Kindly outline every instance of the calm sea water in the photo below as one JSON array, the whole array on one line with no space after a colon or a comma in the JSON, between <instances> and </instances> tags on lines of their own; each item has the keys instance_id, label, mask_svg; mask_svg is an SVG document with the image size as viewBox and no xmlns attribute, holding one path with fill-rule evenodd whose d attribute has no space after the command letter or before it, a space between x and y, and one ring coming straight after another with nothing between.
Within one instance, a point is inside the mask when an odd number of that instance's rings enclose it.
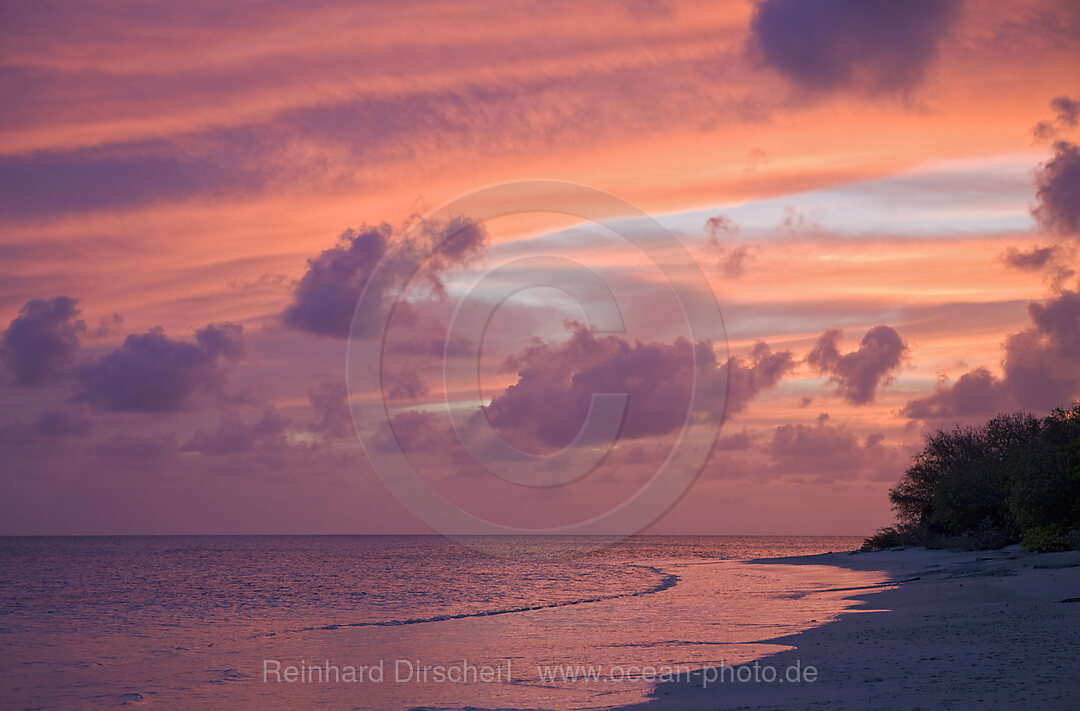
<instances>
[{"instance_id":1,"label":"calm sea water","mask_svg":"<svg viewBox=\"0 0 1080 711\"><path fill-rule=\"evenodd\" d=\"M821 623L850 605L838 595L806 592L878 582L875 575L821 567L753 564L741 560L853 549L859 539L814 537L642 537L568 558L574 539L498 539L508 557L492 556L435 536L249 537L0 538L0 706L19 709L139 706L167 709L411 709L564 709L607 708L639 700L651 687L648 671L740 663L779 649L761 641ZM601 679L549 679L558 665L604 669Z\"/></svg>"}]
</instances>

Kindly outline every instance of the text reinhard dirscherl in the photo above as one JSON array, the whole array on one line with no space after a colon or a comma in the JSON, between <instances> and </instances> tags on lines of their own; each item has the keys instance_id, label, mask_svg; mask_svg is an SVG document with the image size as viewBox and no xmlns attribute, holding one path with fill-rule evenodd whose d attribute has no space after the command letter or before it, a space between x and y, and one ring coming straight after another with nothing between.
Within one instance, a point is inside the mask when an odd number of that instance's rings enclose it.
<instances>
[{"instance_id":1,"label":"text reinhard dirscherl","mask_svg":"<svg viewBox=\"0 0 1080 711\"><path fill-rule=\"evenodd\" d=\"M495 664L474 664L465 660L441 664L426 664L417 659L380 660L368 665L340 665L325 659L322 664L300 660L298 664L283 664L280 660L263 659L263 682L312 684L345 683L508 683L513 681L511 659ZM699 682L702 687L719 683L813 683L819 678L816 667L799 662L782 668L758 662L728 666L722 660L718 666L695 670L689 666L651 665L559 665L537 666L537 677L544 683L653 682Z\"/></svg>"},{"instance_id":2,"label":"text reinhard dirscherl","mask_svg":"<svg viewBox=\"0 0 1080 711\"><path fill-rule=\"evenodd\" d=\"M512 681L511 659L506 659L502 664L474 664L464 660L445 664L425 664L419 660L397 659L388 664L386 659L367 665L338 665L326 659L321 665L300 660L300 664L290 665L282 664L281 660L263 659L263 681L282 683L500 683Z\"/></svg>"}]
</instances>

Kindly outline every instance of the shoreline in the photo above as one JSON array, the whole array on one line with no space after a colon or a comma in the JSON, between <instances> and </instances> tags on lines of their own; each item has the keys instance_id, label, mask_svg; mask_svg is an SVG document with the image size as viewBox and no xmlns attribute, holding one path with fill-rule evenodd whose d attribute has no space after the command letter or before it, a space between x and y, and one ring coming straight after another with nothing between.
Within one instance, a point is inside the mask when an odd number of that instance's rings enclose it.
<instances>
[{"instance_id":1,"label":"shoreline","mask_svg":"<svg viewBox=\"0 0 1080 711\"><path fill-rule=\"evenodd\" d=\"M647 700L612 711L713 711L717 709L825 709L1002 708L1061 708L1080 695L1080 643L1080 551L1031 555L1012 547L1000 550L956 553L915 548L864 553L853 552L743 561L752 564L823 565L852 570L885 572L891 581L875 586L815 591L809 595L844 592L861 603L831 621L796 634L759 641L793 647L752 662L736 679L734 666L696 671L690 681L657 683ZM790 684L782 678L794 668L814 668L813 682L796 675ZM777 681L764 681L760 670L773 668Z\"/></svg>"}]
</instances>

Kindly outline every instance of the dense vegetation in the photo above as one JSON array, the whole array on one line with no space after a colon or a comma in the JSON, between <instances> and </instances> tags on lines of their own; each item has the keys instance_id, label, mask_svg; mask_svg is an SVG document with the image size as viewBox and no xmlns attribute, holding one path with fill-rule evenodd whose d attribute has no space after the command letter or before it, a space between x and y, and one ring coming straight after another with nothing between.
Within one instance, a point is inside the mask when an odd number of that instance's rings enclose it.
<instances>
[{"instance_id":1,"label":"dense vegetation","mask_svg":"<svg viewBox=\"0 0 1080 711\"><path fill-rule=\"evenodd\" d=\"M864 550L903 545L922 545L935 548L992 549L1019 542L1028 550L1049 551L1080 548L1080 401L1067 410L1056 410L1043 420L1024 413L999 415L979 427L961 427L928 435L923 449L916 456L900 482L890 492L890 499L897 514L897 525L878 532L864 543Z\"/></svg>"}]
</instances>

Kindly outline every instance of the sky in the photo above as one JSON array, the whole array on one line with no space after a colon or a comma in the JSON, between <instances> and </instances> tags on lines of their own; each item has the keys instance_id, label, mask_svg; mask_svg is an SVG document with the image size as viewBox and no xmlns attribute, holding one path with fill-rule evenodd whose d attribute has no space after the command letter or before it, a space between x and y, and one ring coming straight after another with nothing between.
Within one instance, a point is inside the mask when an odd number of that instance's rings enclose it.
<instances>
[{"instance_id":1,"label":"sky","mask_svg":"<svg viewBox=\"0 0 1080 711\"><path fill-rule=\"evenodd\" d=\"M868 534L892 521L887 495L928 433L1021 409L1041 415L1080 398L1080 10L1069 0L862 3L839 0L532 2L482 1L148 3L46 1L0 6L0 534L391 533L537 531L690 534Z\"/></svg>"}]
</instances>

